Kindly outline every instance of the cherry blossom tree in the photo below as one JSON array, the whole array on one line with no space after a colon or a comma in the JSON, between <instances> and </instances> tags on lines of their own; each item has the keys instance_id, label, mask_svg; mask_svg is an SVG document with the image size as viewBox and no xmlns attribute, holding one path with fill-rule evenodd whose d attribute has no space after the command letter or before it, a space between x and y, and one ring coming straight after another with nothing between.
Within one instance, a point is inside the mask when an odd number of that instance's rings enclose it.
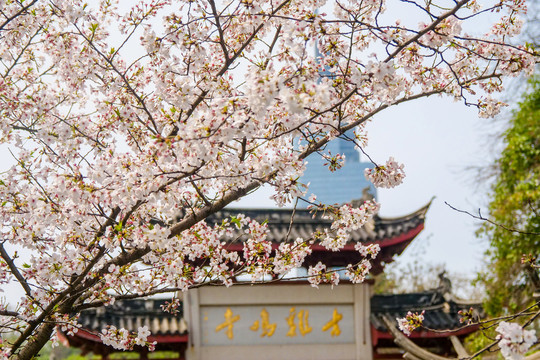
<instances>
[{"instance_id":1,"label":"cherry blossom tree","mask_svg":"<svg viewBox=\"0 0 540 360\"><path fill-rule=\"evenodd\" d=\"M322 151L326 143L354 128L356 138L350 139L362 148L367 140L363 125L373 116L391 106L428 96L445 95L479 110L480 116L493 116L503 104L490 97L502 89L502 77L532 72L537 58L531 47L511 45L508 39L519 32L526 6L522 0L505 0L482 4L474 0L416 2L412 1L346 0L327 2L323 0L145 0L125 10L114 0L88 2L76 0L1 0L0 5L0 139L4 153L16 163L2 174L0 185L2 226L0 283L16 282L26 294L17 304L2 303L0 332L16 334L14 340L3 339L0 350L4 358L31 359L53 335L55 325L76 332L78 312L87 308L107 305L119 299L186 290L209 280L231 285L235 275L246 273L260 279L269 274L279 277L301 264L315 242L337 251L346 243L349 231L363 225L378 209L377 203L335 208L311 200L313 208L336 220L328 231L274 247L266 240L266 226L241 215L212 226L205 218L264 185L273 186L276 205L285 206L310 191L298 181L304 170L306 156ZM392 159L367 175L379 186L392 187L402 182L404 168ZM146 342L147 328L130 335L123 329L103 329L104 342L125 348ZM227 250L223 241L241 227L248 238L242 254ZM352 280L363 281L373 250L358 246L360 253L371 252L364 262L348 267ZM495 21L485 33L468 34L465 30L487 13ZM309 271L312 284L336 280L321 263ZM407 19L393 19L387 8L398 5L408 9Z\"/></svg>"}]
</instances>

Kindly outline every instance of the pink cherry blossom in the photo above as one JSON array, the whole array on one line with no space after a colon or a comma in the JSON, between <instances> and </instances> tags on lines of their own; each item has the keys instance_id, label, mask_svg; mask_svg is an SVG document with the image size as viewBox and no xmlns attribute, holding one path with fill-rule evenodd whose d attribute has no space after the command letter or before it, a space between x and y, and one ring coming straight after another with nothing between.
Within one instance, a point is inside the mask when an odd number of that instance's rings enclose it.
<instances>
[{"instance_id":1,"label":"pink cherry blossom","mask_svg":"<svg viewBox=\"0 0 540 360\"><path fill-rule=\"evenodd\" d=\"M410 336L411 332L418 328L422 326L424 318L424 310L420 314L409 311L405 317L396 319L398 323L399 328L405 335Z\"/></svg>"},{"instance_id":2,"label":"pink cherry blossom","mask_svg":"<svg viewBox=\"0 0 540 360\"><path fill-rule=\"evenodd\" d=\"M387 188L392 188L400 185L405 177L404 168L404 164L398 164L391 156L385 165L377 166L374 168L369 168L365 170L365 174L366 178L372 182L376 187Z\"/></svg>"},{"instance_id":3,"label":"pink cherry blossom","mask_svg":"<svg viewBox=\"0 0 540 360\"><path fill-rule=\"evenodd\" d=\"M340 279L339 274L335 271L327 271L326 266L319 261L315 266L310 266L308 270L308 275L307 279L311 286L318 288L318 285L322 283L328 283L332 284L332 288L334 285L338 285Z\"/></svg>"},{"instance_id":4,"label":"pink cherry blossom","mask_svg":"<svg viewBox=\"0 0 540 360\"><path fill-rule=\"evenodd\" d=\"M449 6L426 9L417 4L410 6L411 18L428 11L432 16L421 24L406 24L387 15L384 0L346 1L337 5L318 0L246 1L234 0L229 4L207 1L146 0L125 6L118 1L45 0L33 2L3 1L0 17L0 144L11 152L13 165L3 170L0 180L1 205L0 284L16 283L25 295L20 301L4 305L6 329L20 329L22 334L9 345L3 343L0 354L16 353L20 359L32 359L58 326L74 333L78 328L76 316L82 309L110 305L122 298L181 291L210 282L231 286L238 275L249 274L255 280L270 275L279 277L302 265L315 244L337 252L350 242L350 233L371 222L380 205L371 201L358 206L311 203L311 209L332 222L328 228L278 245L268 242L266 225L241 214L227 219L215 219L226 206L264 186L271 188L276 206L292 206L310 190L301 180L309 156L324 156L331 171L347 165L342 154L327 154L326 143L353 130L355 145L362 147L367 143L366 122L390 107L432 95L447 96L478 108L480 116L493 116L504 106L495 95L504 89L503 78L533 73L538 56L530 48L511 39L519 32L526 9L524 0L502 0L493 6L493 23L471 35L464 32L483 12L476 2L458 1ZM391 158L365 175L378 187L397 187L404 179L403 166ZM99 332L103 342L122 350L144 342L151 349L145 329L136 335L111 327ZM351 282L364 281L379 250L375 245L356 245L364 260L346 267ZM339 277L322 263L310 269L313 284L324 280L336 285ZM39 339L37 346L27 346L31 339ZM242 240L240 248L229 246ZM322 6L330 11L316 13Z\"/></svg>"},{"instance_id":5,"label":"pink cherry blossom","mask_svg":"<svg viewBox=\"0 0 540 360\"><path fill-rule=\"evenodd\" d=\"M496 338L502 354L505 359L512 360L520 360L525 358L525 354L529 349L537 340L537 338L534 330L524 330L518 323L509 323L502 320L497 327L496 330L498 334Z\"/></svg>"}]
</instances>

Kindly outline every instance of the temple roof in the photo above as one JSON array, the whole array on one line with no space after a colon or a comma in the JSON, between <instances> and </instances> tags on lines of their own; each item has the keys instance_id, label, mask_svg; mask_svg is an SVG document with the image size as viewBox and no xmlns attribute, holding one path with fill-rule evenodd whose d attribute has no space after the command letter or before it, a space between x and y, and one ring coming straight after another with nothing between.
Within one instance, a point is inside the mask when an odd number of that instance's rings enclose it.
<instances>
[{"instance_id":1,"label":"temple roof","mask_svg":"<svg viewBox=\"0 0 540 360\"><path fill-rule=\"evenodd\" d=\"M335 268L345 267L349 264L356 264L361 262L363 258L355 248L356 242L362 242L368 244L377 243L382 249L373 263L371 274L376 275L382 272L385 264L392 262L395 255L400 255L410 243L424 228L425 217L431 202L416 211L401 217L387 218L375 216L359 229L352 231L349 242L339 251L331 251L316 243L311 246L312 254L307 257L304 262L305 267L313 266L320 262ZM313 233L331 226L332 220L323 218L322 212L318 212L314 217L311 211L306 209L264 209L226 208L209 216L204 220L210 225L221 224L223 220L232 218L242 214L261 223L266 222L268 226L267 239L273 243L274 248L278 247L281 242L292 241L298 238L309 240ZM243 230L237 230L231 237L221 239L227 243L226 248L231 251L242 251L246 235ZM364 200L352 200L353 206L358 206Z\"/></svg>"},{"instance_id":2,"label":"temple roof","mask_svg":"<svg viewBox=\"0 0 540 360\"><path fill-rule=\"evenodd\" d=\"M382 263L389 263L395 254L401 253L410 242L423 228L425 217L429 204L408 215L396 218L382 218L376 215L371 223L351 233L351 241L341 252L331 252L318 245L313 245L313 253L306 261L306 266L321 260L330 266L341 266L360 261L362 256L354 249L354 244L359 241L367 243L378 243L382 248L372 270L374 274L382 272ZM160 309L166 300L149 299L151 300L124 300L103 308L87 310L81 314L80 322L82 326L90 331L99 331L106 325L112 325L121 328L136 331L138 327L147 325L153 334L185 334L187 329L183 319L181 306L179 316L164 312ZM309 238L310 234L319 229L330 226L332 220L322 219L320 215L314 218L308 209L299 209L294 210L294 220L291 227L292 209L236 209L232 208L222 210L209 217L206 222L213 224L241 213L260 222L267 221L269 232L267 238L276 244L285 241L290 226L289 239L294 239L298 237ZM228 247L232 250L237 246L240 251L243 245L241 241L232 244Z\"/></svg>"},{"instance_id":3,"label":"temple roof","mask_svg":"<svg viewBox=\"0 0 540 360\"><path fill-rule=\"evenodd\" d=\"M311 246L312 254L305 259L304 267L312 266L320 262L330 267L345 267L349 264L356 264L361 262L363 258L354 247L357 242L380 244L381 250L373 263L371 274L376 275L382 272L385 264L392 262L395 255L399 255L419 233L423 230L426 214L431 202L414 212L404 216L392 218L386 218L375 216L361 228L353 231L350 235L350 241L339 251L331 251L316 243ZM206 219L207 223L212 224L220 223L225 219L230 219L242 214L261 223L266 221L268 225L268 233L267 238L277 247L279 243L286 241L292 241L297 238L308 239L318 230L331 227L332 220L324 219L320 211L314 218L312 211L305 209L260 209L228 208L217 212ZM235 240L231 242L229 238L223 240L228 241L227 250L243 251L243 240L246 236L243 231L239 230L232 236ZM361 200L353 200L353 206L363 201Z\"/></svg>"},{"instance_id":4,"label":"temple roof","mask_svg":"<svg viewBox=\"0 0 540 360\"><path fill-rule=\"evenodd\" d=\"M153 335L182 335L187 334L187 326L183 316L183 303L181 302L176 314L166 312L161 308L171 299L133 299L131 300L120 300L109 306L93 309L89 309L82 312L79 319L79 323L87 330L98 333L107 326L114 326L117 328L124 328L131 331L137 332L138 327L147 326Z\"/></svg>"},{"instance_id":5,"label":"temple roof","mask_svg":"<svg viewBox=\"0 0 540 360\"><path fill-rule=\"evenodd\" d=\"M387 328L383 320L384 315L392 320L405 317L408 311L421 313L420 312L425 311L423 324L427 329L440 330L457 329L461 328L465 325L460 322L459 310L468 310L472 307L479 317L483 313L481 304L472 304L468 302L460 302L452 299L437 289L421 292L415 293L384 295L374 295L371 299L371 323L377 331L388 332ZM434 337L440 336L443 337L449 336L444 333L434 333L430 335ZM412 337L419 334L419 332L413 332ZM467 333L473 332L476 329L469 329Z\"/></svg>"},{"instance_id":6,"label":"temple roof","mask_svg":"<svg viewBox=\"0 0 540 360\"><path fill-rule=\"evenodd\" d=\"M298 238L308 239L315 231L331 227L332 220L322 218L321 211L314 218L310 210L304 209L256 209L234 208L226 208L208 217L206 221L211 224L216 223L220 223L224 219L228 219L239 214L243 214L260 222L267 221L269 233L268 232L267 239L273 242L277 243ZM382 218L376 215L373 220L361 228L352 232L351 237L351 242L360 242L378 243L382 246L385 242L404 234L424 223L427 210L430 204L427 205L412 213L401 217L391 218ZM293 218L293 222L291 227L291 218Z\"/></svg>"},{"instance_id":7,"label":"temple roof","mask_svg":"<svg viewBox=\"0 0 540 360\"><path fill-rule=\"evenodd\" d=\"M394 337L389 331L383 319L394 319L405 317L408 311L417 312L424 311L424 326L434 331L425 329L411 333L411 339L426 348L437 347L442 355L451 351L449 335L464 336L475 331L475 327L463 327L459 320L458 310L468 310L472 305L450 299L444 287L433 290L416 293L389 295L374 295L371 299L371 337L375 357L385 357L384 352L396 353L402 351L394 345ZM181 302L175 314L164 312L161 307L171 300L163 299L134 299L118 301L110 306L82 311L79 319L82 329L72 336L60 334L70 344L95 353L107 354L113 350L103 344L98 335L101 329L112 326L136 332L139 327L147 326L152 333L148 341L157 341L157 349L171 349L182 352L187 345L189 335L187 325L183 315L183 306ZM340 252L332 252L317 244L312 245L312 254L306 259L304 267L322 261L329 266L342 266L363 260L360 253L353 248L357 242L380 244L381 250L373 264L371 273L376 274L382 272L384 264L391 262L396 254L400 254L424 227L425 216L430 204L412 213L398 218L383 218L376 215L369 224L351 233L351 240ZM223 222L221 221L241 214L261 222L266 221L268 225L268 238L276 248L281 242L293 240L299 237L307 239L316 231L331 226L331 220L324 219L319 215L314 218L307 209L236 209L223 209L205 220L210 224ZM239 241L229 242L228 249L241 251L243 247L242 240L243 233L239 231L236 237ZM473 305L477 312L481 312L481 305ZM438 330L454 330L452 333ZM291 216L294 220L291 224Z\"/></svg>"}]
</instances>

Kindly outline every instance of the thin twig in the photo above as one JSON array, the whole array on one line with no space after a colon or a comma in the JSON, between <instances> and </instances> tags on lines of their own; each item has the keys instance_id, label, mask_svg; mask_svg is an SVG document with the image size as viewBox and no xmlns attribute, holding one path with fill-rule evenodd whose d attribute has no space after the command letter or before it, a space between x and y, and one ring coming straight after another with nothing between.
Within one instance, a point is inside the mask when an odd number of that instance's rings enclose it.
<instances>
[{"instance_id":1,"label":"thin twig","mask_svg":"<svg viewBox=\"0 0 540 360\"><path fill-rule=\"evenodd\" d=\"M482 216L481 211L482 210L478 209L478 215L475 215L465 210L462 210L455 207L451 205L447 202L445 200L445 204L451 208L451 209L461 213L464 213L476 219L488 222L489 223L510 232L522 234L527 235L540 235L540 232L529 232L518 230L514 228L511 228L493 221L489 219Z\"/></svg>"}]
</instances>

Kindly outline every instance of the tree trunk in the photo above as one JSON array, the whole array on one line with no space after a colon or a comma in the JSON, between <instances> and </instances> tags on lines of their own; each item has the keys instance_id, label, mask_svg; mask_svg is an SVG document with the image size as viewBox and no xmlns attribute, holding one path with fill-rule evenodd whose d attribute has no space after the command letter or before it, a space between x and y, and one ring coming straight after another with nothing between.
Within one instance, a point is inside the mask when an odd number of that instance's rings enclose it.
<instances>
[{"instance_id":1,"label":"tree trunk","mask_svg":"<svg viewBox=\"0 0 540 360\"><path fill-rule=\"evenodd\" d=\"M36 335L31 337L29 341L21 347L20 351L16 354L15 359L18 360L29 360L36 356L43 347L49 340L55 328L55 324L45 323L39 326L37 330Z\"/></svg>"}]
</instances>

